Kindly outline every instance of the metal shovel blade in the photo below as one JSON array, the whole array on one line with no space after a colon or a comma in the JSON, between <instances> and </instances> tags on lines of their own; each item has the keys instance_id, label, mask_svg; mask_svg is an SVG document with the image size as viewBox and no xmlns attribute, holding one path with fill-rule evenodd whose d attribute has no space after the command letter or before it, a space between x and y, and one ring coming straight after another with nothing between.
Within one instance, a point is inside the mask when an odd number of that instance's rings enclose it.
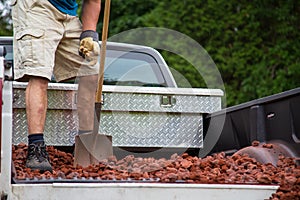
<instances>
[{"instance_id":1,"label":"metal shovel blade","mask_svg":"<svg viewBox=\"0 0 300 200\"><path fill-rule=\"evenodd\" d=\"M107 135L98 133L99 129L100 121L100 116L102 104L100 103L95 103L95 112L94 125L94 129L92 132L84 134L77 135L75 138L74 164L75 168L78 164L79 165L83 167L86 167L90 165L97 164L103 160L103 159L107 159L108 157L113 155L112 138L112 136Z\"/></svg>"},{"instance_id":2,"label":"metal shovel blade","mask_svg":"<svg viewBox=\"0 0 300 200\"><path fill-rule=\"evenodd\" d=\"M77 135L75 138L75 147L74 154L75 152L74 160L74 164L75 168L78 164L79 165L83 167L86 167L92 164L98 164L102 160L107 158L113 154L112 141L112 137L107 135L101 134L97 134L89 133L91 134L87 134ZM97 144L95 145L90 145L92 144Z\"/></svg>"}]
</instances>

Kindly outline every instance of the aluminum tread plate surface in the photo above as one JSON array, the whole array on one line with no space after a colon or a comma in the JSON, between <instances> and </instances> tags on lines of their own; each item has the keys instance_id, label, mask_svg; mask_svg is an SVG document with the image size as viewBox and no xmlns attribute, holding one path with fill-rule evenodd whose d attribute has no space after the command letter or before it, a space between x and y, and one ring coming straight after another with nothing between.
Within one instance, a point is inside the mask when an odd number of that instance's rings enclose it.
<instances>
[{"instance_id":1,"label":"aluminum tread plate surface","mask_svg":"<svg viewBox=\"0 0 300 200\"><path fill-rule=\"evenodd\" d=\"M216 96L180 95L173 94L170 98L175 99L175 103L166 107L161 106L161 101L162 95L156 94L120 92L115 93L111 92L104 92L104 104L102 108L100 132L112 136L113 140L113 146L136 147L180 147L201 148L203 140L203 128L202 113L210 113L221 109L221 98ZM48 108L45 131L45 139L48 145L72 145L74 142L74 137L77 133L78 121L76 106L76 90L72 87L68 86L60 89L56 88L48 89ZM27 129L25 109L25 88L23 84L22 87L15 86L13 93L13 143L27 142Z\"/></svg>"},{"instance_id":2,"label":"aluminum tread plate surface","mask_svg":"<svg viewBox=\"0 0 300 200\"><path fill-rule=\"evenodd\" d=\"M140 111L163 112L168 112L191 113L211 113L220 110L221 106L220 97L198 96L192 96L172 95L171 97L176 101L173 105L169 107L165 107L161 106L161 101L162 95L151 94L119 93L104 93L104 101L103 110L134 111Z\"/></svg>"},{"instance_id":3,"label":"aluminum tread plate surface","mask_svg":"<svg viewBox=\"0 0 300 200\"><path fill-rule=\"evenodd\" d=\"M134 113L114 112L110 113L104 112L102 116L103 122L103 126L100 128L102 132L111 135L113 139L113 145L117 146L138 147L198 147L198 148L202 147L202 136L203 132L202 123L202 116L199 114L192 115L180 114L145 113Z\"/></svg>"},{"instance_id":4,"label":"aluminum tread plate surface","mask_svg":"<svg viewBox=\"0 0 300 200\"><path fill-rule=\"evenodd\" d=\"M113 146L136 147L182 147L201 148L203 138L202 115L197 114L193 115L181 114L169 114L161 115L161 113L130 113L130 114L122 112L103 112L101 115L101 121L100 132L112 136L113 140ZM47 121L45 129L45 140L48 145L57 145L68 146L74 144L74 137L77 132L77 114L74 110L72 113L59 110L50 110L47 116ZM18 109L14 112L13 119L13 143L16 144L23 142L27 142L27 127L25 110Z\"/></svg>"}]
</instances>

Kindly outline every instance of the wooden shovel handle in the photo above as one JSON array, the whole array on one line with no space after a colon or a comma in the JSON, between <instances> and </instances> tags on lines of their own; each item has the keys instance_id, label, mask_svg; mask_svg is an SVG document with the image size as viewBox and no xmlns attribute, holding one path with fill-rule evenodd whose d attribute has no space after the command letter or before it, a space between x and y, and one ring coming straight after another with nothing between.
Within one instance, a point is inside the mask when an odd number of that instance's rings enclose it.
<instances>
[{"instance_id":1,"label":"wooden shovel handle","mask_svg":"<svg viewBox=\"0 0 300 200\"><path fill-rule=\"evenodd\" d=\"M97 103L101 103L102 91L103 84L104 78L104 71L106 52L106 46L108 31L109 20L110 10L110 0L105 0L104 18L103 21L102 40L100 54L100 64L98 78L98 86L96 94L95 101Z\"/></svg>"}]
</instances>

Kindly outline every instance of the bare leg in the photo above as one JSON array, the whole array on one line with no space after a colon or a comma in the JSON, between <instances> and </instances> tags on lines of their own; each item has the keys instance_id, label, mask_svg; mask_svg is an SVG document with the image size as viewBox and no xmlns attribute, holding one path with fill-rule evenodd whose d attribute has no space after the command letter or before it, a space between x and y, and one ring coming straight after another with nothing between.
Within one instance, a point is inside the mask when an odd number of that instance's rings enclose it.
<instances>
[{"instance_id":1,"label":"bare leg","mask_svg":"<svg viewBox=\"0 0 300 200\"><path fill-rule=\"evenodd\" d=\"M29 134L42 133L44 132L45 121L46 117L47 105L47 94L48 80L44 78L38 77L31 77L28 83L28 85L26 91L26 109L28 128L28 132Z\"/></svg>"},{"instance_id":2,"label":"bare leg","mask_svg":"<svg viewBox=\"0 0 300 200\"><path fill-rule=\"evenodd\" d=\"M43 135L45 124L46 115L47 109L47 92L48 80L44 78L38 77L31 77L28 83L26 90L26 109L28 129L29 136L28 137L28 147L26 163L26 167L30 168L34 170L37 169L41 171L48 171L52 172L52 168L49 161L49 157L44 142Z\"/></svg>"},{"instance_id":3,"label":"bare leg","mask_svg":"<svg viewBox=\"0 0 300 200\"><path fill-rule=\"evenodd\" d=\"M93 130L94 119L95 93L96 93L98 76L96 75L92 75L90 76L86 76L80 77L79 81L78 96L78 102L77 107L79 119L79 130L82 131L89 131Z\"/></svg>"}]
</instances>

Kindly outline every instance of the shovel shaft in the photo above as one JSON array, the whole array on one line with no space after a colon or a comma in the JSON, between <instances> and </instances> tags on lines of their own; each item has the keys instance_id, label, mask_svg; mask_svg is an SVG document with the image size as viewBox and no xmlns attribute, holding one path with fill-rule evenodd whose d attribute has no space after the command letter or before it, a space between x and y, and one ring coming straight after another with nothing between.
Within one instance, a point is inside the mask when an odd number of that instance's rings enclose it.
<instances>
[{"instance_id":1,"label":"shovel shaft","mask_svg":"<svg viewBox=\"0 0 300 200\"><path fill-rule=\"evenodd\" d=\"M110 10L110 0L106 0L105 2L104 17L103 22L102 39L100 55L100 65L98 77L98 85L95 97L95 110L94 127L93 132L94 134L98 134L100 122L100 117L102 102L102 92L104 77L105 60L106 54L106 45L108 33L109 16Z\"/></svg>"},{"instance_id":2,"label":"shovel shaft","mask_svg":"<svg viewBox=\"0 0 300 200\"><path fill-rule=\"evenodd\" d=\"M102 39L100 55L100 65L98 79L98 88L96 94L96 98L95 102L97 103L101 103L102 91L103 84L104 78L104 69L105 63L106 49L106 45L108 33L109 18L110 8L110 0L106 0L105 3L104 18L103 22Z\"/></svg>"}]
</instances>

